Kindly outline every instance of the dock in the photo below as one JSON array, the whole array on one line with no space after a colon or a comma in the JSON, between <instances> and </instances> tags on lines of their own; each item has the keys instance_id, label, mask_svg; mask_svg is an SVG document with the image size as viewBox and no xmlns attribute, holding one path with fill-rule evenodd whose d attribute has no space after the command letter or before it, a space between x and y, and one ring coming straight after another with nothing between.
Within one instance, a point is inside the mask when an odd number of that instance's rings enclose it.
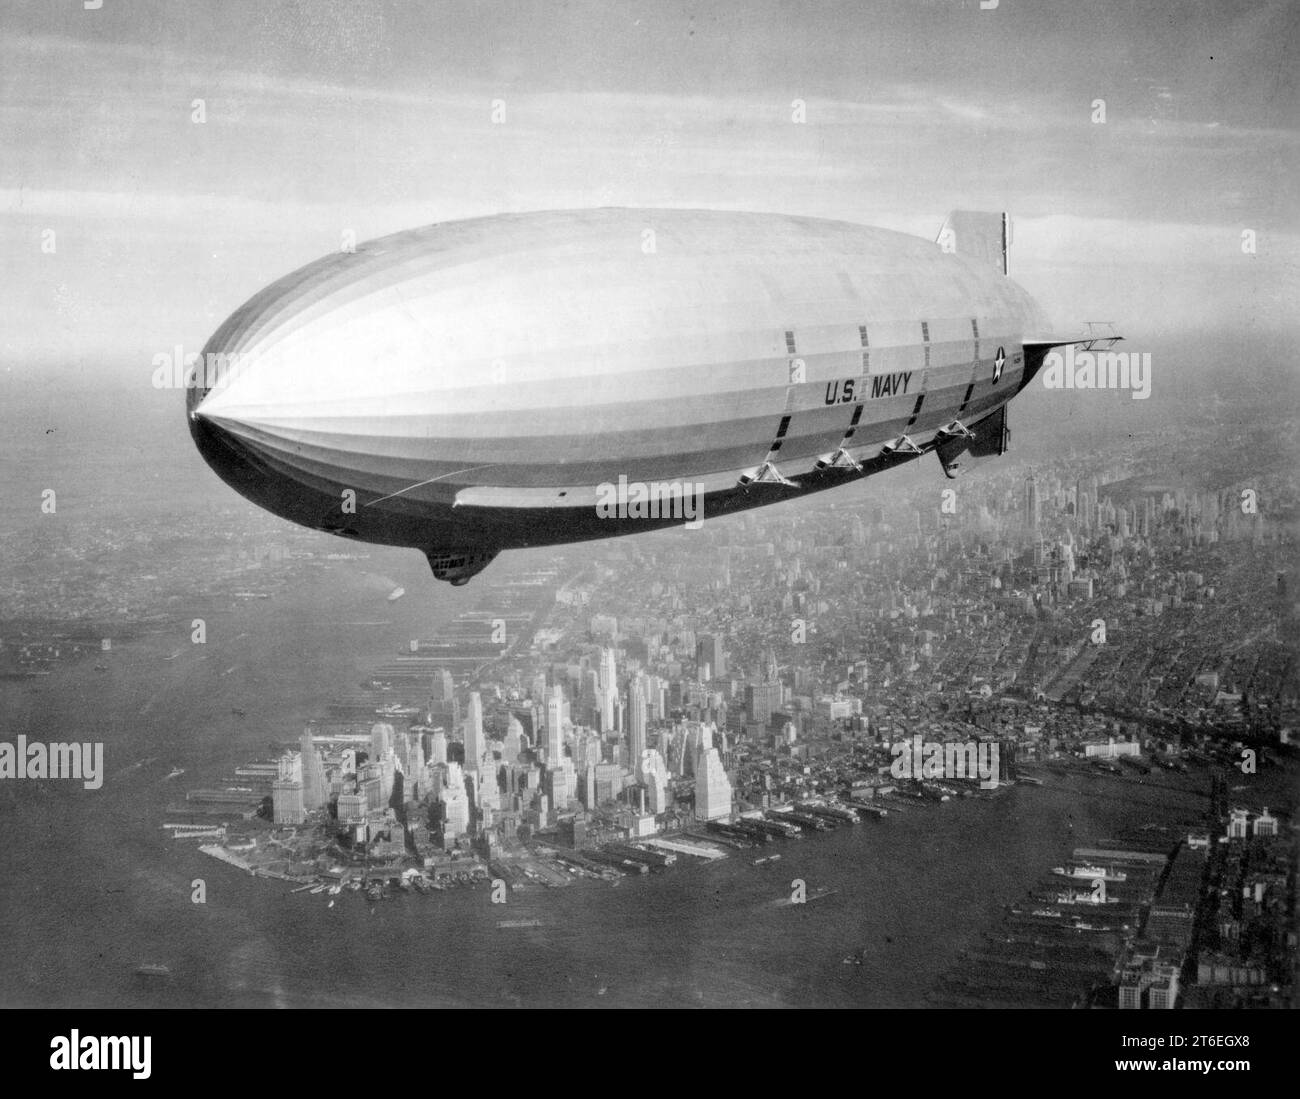
<instances>
[{"instance_id":1,"label":"dock","mask_svg":"<svg viewBox=\"0 0 1300 1099\"><path fill-rule=\"evenodd\" d=\"M218 845L207 844L198 846L199 851L235 867L253 875L255 869L245 860Z\"/></svg>"},{"instance_id":2,"label":"dock","mask_svg":"<svg viewBox=\"0 0 1300 1099\"><path fill-rule=\"evenodd\" d=\"M716 860L726 858L726 853L714 847L706 847L681 840L669 840L657 838L648 838L642 841L646 845L662 850L709 860Z\"/></svg>"}]
</instances>

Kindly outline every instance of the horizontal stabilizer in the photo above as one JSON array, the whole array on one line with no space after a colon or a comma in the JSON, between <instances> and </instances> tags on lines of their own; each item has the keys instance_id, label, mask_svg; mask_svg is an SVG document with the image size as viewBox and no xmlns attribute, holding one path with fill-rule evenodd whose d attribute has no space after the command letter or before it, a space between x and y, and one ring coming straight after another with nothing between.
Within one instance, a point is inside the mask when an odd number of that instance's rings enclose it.
<instances>
[{"instance_id":1,"label":"horizontal stabilizer","mask_svg":"<svg viewBox=\"0 0 1300 1099\"><path fill-rule=\"evenodd\" d=\"M1062 335L1051 335L1026 337L1022 342L1026 350L1037 349L1045 350L1050 348L1071 345L1082 346L1084 350L1091 351L1095 349L1108 350L1116 343L1121 341L1125 338L1117 333L1112 322L1095 322L1085 322L1088 331L1084 334Z\"/></svg>"},{"instance_id":2,"label":"horizontal stabilizer","mask_svg":"<svg viewBox=\"0 0 1300 1099\"><path fill-rule=\"evenodd\" d=\"M936 241L945 252L958 254L993 266L1004 275L1008 272L1007 260L1010 226L1006 213L996 213L960 210L955 210L948 215Z\"/></svg>"}]
</instances>

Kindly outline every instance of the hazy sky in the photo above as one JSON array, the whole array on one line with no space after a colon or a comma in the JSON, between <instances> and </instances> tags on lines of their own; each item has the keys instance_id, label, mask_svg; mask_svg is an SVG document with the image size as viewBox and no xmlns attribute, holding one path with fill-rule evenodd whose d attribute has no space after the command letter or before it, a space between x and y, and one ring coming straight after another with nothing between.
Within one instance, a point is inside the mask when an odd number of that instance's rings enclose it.
<instances>
[{"instance_id":1,"label":"hazy sky","mask_svg":"<svg viewBox=\"0 0 1300 1099\"><path fill-rule=\"evenodd\" d=\"M1180 326L1279 327L1293 322L1300 293L1300 106L1295 75L1300 9L1295 3L1089 2L922 0L893 3L663 2L407 3L144 0L8 0L0 13L0 219L0 364L17 373L64 363L148 379L153 354L179 344L196 351L225 316L268 281L339 246L345 230L363 239L434 221L514 210L620 205L774 210L885 225L933 237L950 208L1008 209L1016 220L1012 272L1062 326L1100 316L1135 334ZM1256 232L1257 253L1242 253L1242 231ZM805 102L806 123L793 122L795 99ZM504 123L493 123L494 100L504 101ZM1096 99L1105 100L1105 123L1094 122Z\"/></svg>"}]
</instances>

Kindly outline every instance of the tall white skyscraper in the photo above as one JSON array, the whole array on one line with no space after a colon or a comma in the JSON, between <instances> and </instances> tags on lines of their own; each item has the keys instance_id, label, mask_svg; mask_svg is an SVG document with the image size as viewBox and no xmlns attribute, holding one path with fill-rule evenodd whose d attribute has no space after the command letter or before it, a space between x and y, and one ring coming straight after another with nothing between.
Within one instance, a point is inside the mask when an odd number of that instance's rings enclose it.
<instances>
[{"instance_id":1,"label":"tall white skyscraper","mask_svg":"<svg viewBox=\"0 0 1300 1099\"><path fill-rule=\"evenodd\" d=\"M447 765L447 784L441 792L441 800L444 806L443 826L445 845L450 846L456 838L468 829L470 817L470 807L465 785L464 773L458 763L453 762Z\"/></svg>"},{"instance_id":2,"label":"tall white skyscraper","mask_svg":"<svg viewBox=\"0 0 1300 1099\"><path fill-rule=\"evenodd\" d=\"M378 760L393 746L394 730L391 724L383 723L374 723L371 730L371 737L370 760Z\"/></svg>"},{"instance_id":3,"label":"tall white skyscraper","mask_svg":"<svg viewBox=\"0 0 1300 1099\"><path fill-rule=\"evenodd\" d=\"M603 651L599 676L599 694L601 718L601 732L609 732L617 728L616 710L618 701L616 659L613 648L607 648Z\"/></svg>"},{"instance_id":4,"label":"tall white skyscraper","mask_svg":"<svg viewBox=\"0 0 1300 1099\"><path fill-rule=\"evenodd\" d=\"M629 737L630 761L633 767L637 767L647 746L646 734L647 728L647 702L643 677L638 674L631 687L629 725Z\"/></svg>"},{"instance_id":5,"label":"tall white skyscraper","mask_svg":"<svg viewBox=\"0 0 1300 1099\"><path fill-rule=\"evenodd\" d=\"M502 761L508 764L513 764L517 761L523 749L523 741L524 735L522 726L518 719L512 715L509 720L502 753Z\"/></svg>"},{"instance_id":6,"label":"tall white skyscraper","mask_svg":"<svg viewBox=\"0 0 1300 1099\"><path fill-rule=\"evenodd\" d=\"M495 811L500 809L500 803L498 779L494 769L490 767L485 767L479 772L477 789L478 797L477 805L480 811L489 810Z\"/></svg>"},{"instance_id":7,"label":"tall white skyscraper","mask_svg":"<svg viewBox=\"0 0 1300 1099\"><path fill-rule=\"evenodd\" d=\"M485 748L481 695L477 692L471 692L466 720L464 745L465 749L465 771L477 772L480 768Z\"/></svg>"},{"instance_id":8,"label":"tall white skyscraper","mask_svg":"<svg viewBox=\"0 0 1300 1099\"><path fill-rule=\"evenodd\" d=\"M602 653L599 684L603 688L610 688L616 686L616 655L613 648L605 648Z\"/></svg>"},{"instance_id":9,"label":"tall white skyscraper","mask_svg":"<svg viewBox=\"0 0 1300 1099\"><path fill-rule=\"evenodd\" d=\"M302 756L297 753L286 752L278 761L278 776L272 786L273 818L275 824L299 824L305 820L302 774Z\"/></svg>"},{"instance_id":10,"label":"tall white skyscraper","mask_svg":"<svg viewBox=\"0 0 1300 1099\"><path fill-rule=\"evenodd\" d=\"M638 781L647 786L647 811L656 815L666 812L668 808L668 787L670 776L667 766L657 749L649 748L641 753L638 764Z\"/></svg>"},{"instance_id":11,"label":"tall white skyscraper","mask_svg":"<svg viewBox=\"0 0 1300 1099\"><path fill-rule=\"evenodd\" d=\"M561 686L557 684L551 688L551 693L547 700L546 717L546 747L548 764L555 765L563 756L563 740L564 698Z\"/></svg>"},{"instance_id":12,"label":"tall white skyscraper","mask_svg":"<svg viewBox=\"0 0 1300 1099\"><path fill-rule=\"evenodd\" d=\"M696 799L695 816L701 820L713 820L730 815L732 808L732 787L724 769L717 749L710 747L703 751L696 765L695 786Z\"/></svg>"},{"instance_id":13,"label":"tall white skyscraper","mask_svg":"<svg viewBox=\"0 0 1300 1099\"><path fill-rule=\"evenodd\" d=\"M652 675L646 677L644 685L647 701L648 718L653 721L663 721L667 715L663 697L665 689L663 682L658 676Z\"/></svg>"},{"instance_id":14,"label":"tall white skyscraper","mask_svg":"<svg viewBox=\"0 0 1300 1099\"><path fill-rule=\"evenodd\" d=\"M310 729L305 729L302 735L300 745L300 754L302 771L303 805L305 810L310 811L324 806L328 800L327 784L324 765L317 750L314 745Z\"/></svg>"},{"instance_id":15,"label":"tall white skyscraper","mask_svg":"<svg viewBox=\"0 0 1300 1099\"><path fill-rule=\"evenodd\" d=\"M433 732L430 738L430 749L429 764L434 765L447 764L447 736L443 730L439 729Z\"/></svg>"}]
</instances>

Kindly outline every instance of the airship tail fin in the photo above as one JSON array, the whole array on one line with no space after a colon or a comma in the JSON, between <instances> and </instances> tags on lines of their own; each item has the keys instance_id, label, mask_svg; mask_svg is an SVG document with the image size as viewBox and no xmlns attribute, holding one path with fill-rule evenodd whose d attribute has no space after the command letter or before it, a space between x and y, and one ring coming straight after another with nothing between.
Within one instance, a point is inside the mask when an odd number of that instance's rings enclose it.
<instances>
[{"instance_id":1,"label":"airship tail fin","mask_svg":"<svg viewBox=\"0 0 1300 1099\"><path fill-rule=\"evenodd\" d=\"M1005 276L1008 272L1007 259L1011 228L1006 212L1001 213L955 210L948 215L936 241L944 252L955 253L995 266Z\"/></svg>"}]
</instances>

